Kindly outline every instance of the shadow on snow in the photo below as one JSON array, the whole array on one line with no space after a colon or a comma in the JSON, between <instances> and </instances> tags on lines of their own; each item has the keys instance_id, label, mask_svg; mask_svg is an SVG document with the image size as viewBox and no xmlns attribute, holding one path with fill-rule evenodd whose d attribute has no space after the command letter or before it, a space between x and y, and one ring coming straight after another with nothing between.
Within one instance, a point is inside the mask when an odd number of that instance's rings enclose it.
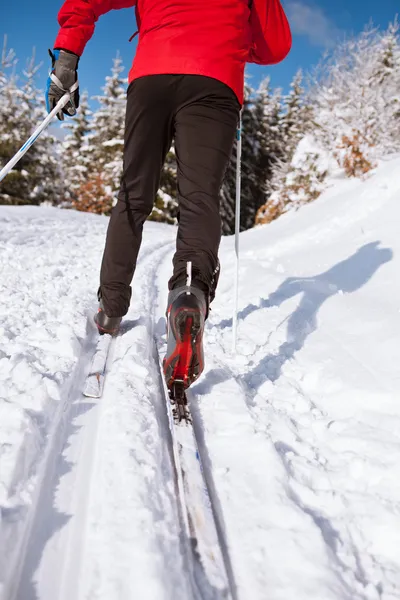
<instances>
[{"instance_id":1,"label":"shadow on snow","mask_svg":"<svg viewBox=\"0 0 400 600\"><path fill-rule=\"evenodd\" d=\"M348 258L338 263L325 272L310 277L289 277L267 298L260 301L258 305L250 304L238 313L238 321L243 320L256 311L264 308L279 307L283 302L300 294L300 301L298 307L287 319L287 339L280 347L276 354L268 354L249 372L244 375L244 383L256 390L267 380L275 381L280 377L283 365L288 361L303 347L307 337L317 329L317 313L325 301L338 294L348 294L356 291L368 282L382 265L393 259L392 249L380 247L380 242L376 241L364 245ZM216 328L232 327L232 319L220 321ZM208 377L212 380L211 387L215 384L214 374L210 372ZM201 384L203 394L208 386L204 380ZM220 368L216 379L221 380Z\"/></svg>"}]
</instances>

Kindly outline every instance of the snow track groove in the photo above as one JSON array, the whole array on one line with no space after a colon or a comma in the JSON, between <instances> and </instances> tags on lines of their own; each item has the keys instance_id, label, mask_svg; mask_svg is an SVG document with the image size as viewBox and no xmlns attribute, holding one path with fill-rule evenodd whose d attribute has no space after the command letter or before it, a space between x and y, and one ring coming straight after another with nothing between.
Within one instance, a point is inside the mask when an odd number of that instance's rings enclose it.
<instances>
[{"instance_id":1,"label":"snow track groove","mask_svg":"<svg viewBox=\"0 0 400 600\"><path fill-rule=\"evenodd\" d=\"M192 391L188 390L187 394L188 402L191 408L193 427L198 445L204 478L210 498L213 516L216 525L219 542L227 574L230 591L233 600L238 600L236 583L233 569L228 547L225 526L222 509L216 489L212 472L212 466L205 441L204 432L204 428L201 417L196 398Z\"/></svg>"},{"instance_id":2,"label":"snow track groove","mask_svg":"<svg viewBox=\"0 0 400 600\"><path fill-rule=\"evenodd\" d=\"M85 341L74 372L64 393L50 434L21 544L15 553L15 559L2 600L64 600L89 598L126 599L136 596L157 599L186 600L192 595L183 567L183 552L176 510L169 442L165 439L166 423L165 410L154 363L151 319L147 317L131 320L127 316L120 335L113 341L108 364L108 374L102 399L98 402L83 398L81 391L85 373L90 365L96 332L93 327ZM137 288L153 294L151 285L162 249L171 243L165 243L143 247L135 280ZM151 299L145 294L134 302L133 311L149 315L147 302ZM129 516L136 536L129 544ZM110 564L110 553L116 552L117 559ZM109 460L109 455L119 457L118 463ZM152 531L151 535L142 536L144 531ZM144 573L140 578L141 560Z\"/></svg>"},{"instance_id":3,"label":"snow track groove","mask_svg":"<svg viewBox=\"0 0 400 600\"><path fill-rule=\"evenodd\" d=\"M91 352L94 347L96 333L88 318L87 335L75 368L62 395L48 439L46 450L37 478L35 493L24 524L24 531L20 539L20 547L16 548L3 595L4 600L36 600L37 596L33 579L34 573L40 559L46 543L57 528L59 523L68 520L67 516L57 512L53 505L54 483L58 481L61 473L60 464L62 449L73 425L74 419L84 412L84 404L79 402L80 388L83 383L86 369L90 366ZM54 598L63 598L58 594L54 594Z\"/></svg>"},{"instance_id":4,"label":"snow track groove","mask_svg":"<svg viewBox=\"0 0 400 600\"><path fill-rule=\"evenodd\" d=\"M223 515L213 478L211 465L205 442L202 419L198 406L196 394L190 389L187 393L188 400L190 404L194 431L196 438L205 482L209 496L213 518L216 526L218 539L227 576L230 597L234 600L238 599L235 579L227 543ZM160 262L151 288L151 300L153 307L153 321L155 329L154 361L159 364L159 353L165 344L166 336L165 304L162 299L162 290L167 290L167 283L170 269L169 264L172 257L173 248L171 254L166 256ZM197 559L193 554L193 549L190 544L190 540L184 540L186 547L186 560L189 561L188 572L193 573L192 589L195 598L199 600L222 600L225 596L203 579L202 569L196 563ZM159 374L161 389L165 387L160 379L163 377L161 367L159 366ZM181 527L184 531L184 515L180 513ZM175 473L177 486L178 484L179 473ZM167 414L163 405L162 409L163 415ZM169 424L167 420L166 425L169 432ZM165 294L165 303L167 298Z\"/></svg>"}]
</instances>

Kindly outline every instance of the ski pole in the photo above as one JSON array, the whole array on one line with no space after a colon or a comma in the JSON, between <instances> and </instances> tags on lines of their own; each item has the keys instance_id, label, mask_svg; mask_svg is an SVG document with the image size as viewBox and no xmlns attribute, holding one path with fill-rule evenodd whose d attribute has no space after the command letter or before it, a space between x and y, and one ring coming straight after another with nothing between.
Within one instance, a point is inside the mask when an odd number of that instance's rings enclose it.
<instances>
[{"instance_id":1,"label":"ski pole","mask_svg":"<svg viewBox=\"0 0 400 600\"><path fill-rule=\"evenodd\" d=\"M239 244L240 222L241 190L241 170L242 148L242 112L241 110L237 134L237 146L236 159L237 163L236 168L236 196L235 219L235 244L236 266L235 276L234 297L233 329L232 351L236 354L237 332L238 308L239 269Z\"/></svg>"},{"instance_id":2,"label":"ski pole","mask_svg":"<svg viewBox=\"0 0 400 600\"><path fill-rule=\"evenodd\" d=\"M42 123L36 129L31 136L8 163L1 169L0 174L0 183L38 138L39 136L58 112L67 104L70 99L70 93L65 93L54 108L46 117Z\"/></svg>"}]
</instances>

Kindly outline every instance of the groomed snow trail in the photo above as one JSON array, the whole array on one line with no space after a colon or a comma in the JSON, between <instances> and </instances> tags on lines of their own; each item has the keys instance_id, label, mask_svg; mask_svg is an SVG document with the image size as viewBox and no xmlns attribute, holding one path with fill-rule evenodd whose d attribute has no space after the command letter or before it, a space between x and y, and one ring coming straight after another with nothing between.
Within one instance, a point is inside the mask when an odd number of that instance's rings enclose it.
<instances>
[{"instance_id":1,"label":"groomed snow trail","mask_svg":"<svg viewBox=\"0 0 400 600\"><path fill-rule=\"evenodd\" d=\"M399 297L400 158L383 164L364 181L339 181L315 203L241 236L240 303L237 356L231 356L233 239L222 241L222 276L205 334L206 371L191 391L192 410L206 477L218 522L220 540L236 600L398 600L400 596L400 490ZM103 397L99 402L83 400L79 391L93 342L90 321L107 219L51 209L1 209L0 291L5 311L0 352L0 501L1 511L0 582L13 581L14 598L4 591L1 600L177 600L193 600L175 492L170 440L153 338L162 336L165 325L164 312L176 229L148 223L133 289L133 303L120 335L115 339ZM13 572L10 556L25 558Z\"/></svg>"}]
</instances>

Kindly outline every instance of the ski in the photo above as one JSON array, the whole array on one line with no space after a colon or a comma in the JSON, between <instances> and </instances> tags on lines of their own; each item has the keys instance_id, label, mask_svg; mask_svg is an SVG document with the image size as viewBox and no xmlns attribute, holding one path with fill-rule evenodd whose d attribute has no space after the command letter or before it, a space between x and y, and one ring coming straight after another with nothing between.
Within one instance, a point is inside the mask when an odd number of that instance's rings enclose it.
<instances>
[{"instance_id":1,"label":"ski","mask_svg":"<svg viewBox=\"0 0 400 600\"><path fill-rule=\"evenodd\" d=\"M200 598L206 598L232 600L228 577L219 539L211 500L204 474L198 445L193 424L193 417L190 410L190 404L182 382L176 382L172 390L168 390L163 374L161 355L158 352L164 395L172 438L175 465L179 500L184 529L192 557L191 563L193 584Z\"/></svg>"},{"instance_id":2,"label":"ski","mask_svg":"<svg viewBox=\"0 0 400 600\"><path fill-rule=\"evenodd\" d=\"M111 344L113 337L109 334L102 335L99 335L90 367L84 385L83 394L85 397L96 398L100 398L102 394L104 385L108 357Z\"/></svg>"}]
</instances>

